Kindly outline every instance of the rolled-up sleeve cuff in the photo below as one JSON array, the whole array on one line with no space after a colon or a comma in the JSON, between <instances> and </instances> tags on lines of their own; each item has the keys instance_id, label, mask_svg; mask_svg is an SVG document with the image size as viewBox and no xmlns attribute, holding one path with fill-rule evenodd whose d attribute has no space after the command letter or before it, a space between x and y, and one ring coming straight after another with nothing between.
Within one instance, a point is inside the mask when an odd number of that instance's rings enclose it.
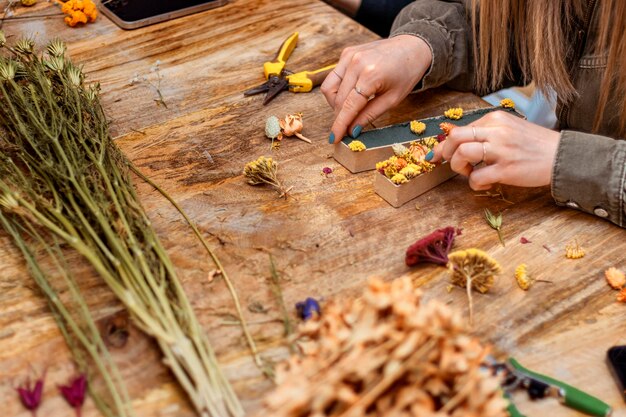
<instances>
[{"instance_id":1,"label":"rolled-up sleeve cuff","mask_svg":"<svg viewBox=\"0 0 626 417\"><path fill-rule=\"evenodd\" d=\"M552 195L557 204L581 210L609 220L618 225L625 227L624 213L626 178L626 142L601 136L570 131L562 131L552 174Z\"/></svg>"},{"instance_id":2,"label":"rolled-up sleeve cuff","mask_svg":"<svg viewBox=\"0 0 626 417\"><path fill-rule=\"evenodd\" d=\"M451 54L449 50L449 46L452 42L448 33L444 27L435 22L427 20L415 20L398 27L394 27L390 37L394 37L400 35L412 35L420 38L428 44L432 54L432 61L431 66L418 85L415 87L414 92L417 92L440 86L448 81L446 77L448 66L448 61Z\"/></svg>"}]
</instances>

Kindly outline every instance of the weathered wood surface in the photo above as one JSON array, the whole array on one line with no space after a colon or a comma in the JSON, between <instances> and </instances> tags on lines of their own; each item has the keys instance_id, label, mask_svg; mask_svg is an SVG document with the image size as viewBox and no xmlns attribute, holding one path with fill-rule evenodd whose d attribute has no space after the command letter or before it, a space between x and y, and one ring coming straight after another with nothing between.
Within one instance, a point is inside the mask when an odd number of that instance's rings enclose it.
<instances>
[{"instance_id":1,"label":"weathered wood surface","mask_svg":"<svg viewBox=\"0 0 626 417\"><path fill-rule=\"evenodd\" d=\"M358 295L369 276L381 276L390 279L409 274L426 292L426 298L438 298L465 312L467 306L463 290L446 291L447 274L444 268L428 266L409 270L404 264L404 249L432 229L454 224L465 230L454 245L458 248L478 247L491 253L505 269L491 294L475 296L476 330L502 352L508 352L530 367L565 380L611 403L620 415L626 415L624 405L605 364L605 351L614 344L626 344L625 306L615 303L615 293L606 286L602 273L610 265L625 269L626 232L591 216L554 206L548 189L504 189L511 203L475 195L460 176L396 210L373 193L372 172L352 175L327 156L331 153L327 140L333 115L319 91L299 95L284 93L264 108L261 97L243 98L242 91L263 81L261 65L288 35L299 30L301 39L287 67L295 70L320 67L335 62L344 46L376 39L374 35L321 2L304 0L276 1L233 1L226 7L133 31L121 31L104 17L84 28L70 29L58 18L5 22L6 35L34 35L41 43L56 35L67 40L72 58L84 64L89 80L102 83L103 101L120 146L133 162L177 199L216 249L235 282L244 307L259 302L269 311L264 314L245 311L264 358L278 361L286 356L278 307L268 285L271 253L277 265L287 306L310 295L323 299ZM43 300L38 296L18 254L4 235L0 235L0 395L4 415L26 417L13 388L34 371L48 370L42 416L66 416L72 412L57 393L56 385L65 382L74 371L68 353ZM147 185L137 181L140 196L180 274L195 310L246 409L253 412L271 385L253 365L239 327L227 324L235 310L223 282L206 280L213 266L174 209ZM149 339L133 330L125 346L111 349L128 383L138 416L189 416L194 415L166 368L160 364L158 351ZM473 108L483 105L478 97L441 90L409 97L400 107L377 120L377 126L440 114L451 105ZM270 153L280 162L280 177L293 188L290 199L278 199L275 191L247 186L240 173L245 162ZM279 151L271 152L262 130L267 116L304 112L305 133L314 143L285 139ZM76 260L76 270L91 308L103 327L122 309L102 282ZM161 89L168 108L155 105L156 93L146 84L128 86L136 72L154 80L149 68L160 59ZM532 404L518 396L527 415L578 416L550 400ZM524 261L537 278L552 280L553 284L539 283L527 293L517 288L513 278L514 268ZM504 210L504 234L507 246L501 248L495 234L481 218L486 207L494 211ZM575 238L587 249L587 257L575 261L564 259L564 245ZM89 401L83 414L88 417L99 415ZM53 6L45 3L28 13L49 12ZM320 173L326 165L335 171L326 179ZM519 237L526 236L533 243L521 246Z\"/></svg>"}]
</instances>

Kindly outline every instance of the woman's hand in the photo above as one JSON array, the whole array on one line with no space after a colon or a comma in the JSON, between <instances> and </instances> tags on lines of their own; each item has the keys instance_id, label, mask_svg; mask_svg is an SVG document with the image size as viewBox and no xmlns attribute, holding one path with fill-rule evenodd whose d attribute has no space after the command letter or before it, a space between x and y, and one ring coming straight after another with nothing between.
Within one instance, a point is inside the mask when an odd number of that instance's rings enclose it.
<instances>
[{"instance_id":1,"label":"woman's hand","mask_svg":"<svg viewBox=\"0 0 626 417\"><path fill-rule=\"evenodd\" d=\"M537 125L505 112L497 111L488 114L470 125L452 129L447 139L434 148L431 162L439 162L442 158L448 161L453 171L469 177L469 186L475 190L485 190L498 183L526 187L544 186L551 184L552 170L560 137L560 133ZM486 166L479 168L473 167L483 161Z\"/></svg>"},{"instance_id":2,"label":"woman's hand","mask_svg":"<svg viewBox=\"0 0 626 417\"><path fill-rule=\"evenodd\" d=\"M395 37L344 49L335 70L329 74L320 89L335 112L335 120L332 126L329 140L330 144L341 139L348 131L353 138L360 134L362 127L372 122L383 113L397 104L408 95L422 78L432 62L432 54L429 46L421 38L410 35L400 35Z\"/></svg>"}]
</instances>

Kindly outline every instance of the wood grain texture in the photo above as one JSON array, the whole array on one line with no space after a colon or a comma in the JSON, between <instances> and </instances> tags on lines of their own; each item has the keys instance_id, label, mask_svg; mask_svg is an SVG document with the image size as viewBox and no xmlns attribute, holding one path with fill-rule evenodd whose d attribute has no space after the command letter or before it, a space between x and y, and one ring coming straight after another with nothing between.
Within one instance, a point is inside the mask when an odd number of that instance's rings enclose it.
<instances>
[{"instance_id":1,"label":"wood grain texture","mask_svg":"<svg viewBox=\"0 0 626 417\"><path fill-rule=\"evenodd\" d=\"M505 269L491 294L475 295L476 331L495 345L497 351L509 353L531 368L566 380L613 404L618 415L626 415L624 405L604 363L605 351L614 344L626 344L625 306L617 304L601 273L610 266L625 269L626 232L594 217L554 206L548 189L505 188L506 197L514 204L475 195L462 177L456 177L397 210L374 194L372 172L353 175L329 158L327 139L333 115L318 89L308 94L284 93L267 106L261 106L262 97L244 98L243 91L263 81L262 64L288 35L299 30L301 39L287 66L292 70L315 69L335 62L344 46L376 39L374 35L321 2L301 0L279 1L232 1L225 7L133 31L121 31L104 17L84 28L70 29L59 18L5 22L6 35L33 35L42 42L56 35L67 40L72 58L84 64L89 80L101 82L103 102L119 144L130 159L178 200L213 246L233 278L244 306L261 302L267 313L244 311L265 359L277 361L286 357L279 308L269 288L270 253L277 263L287 306L311 295L323 299L358 295L369 277L380 276L390 280L407 274L426 291L426 298L439 298L464 311L467 307L463 290L446 291L448 279L445 268L426 266L410 269L403 264L405 247L435 228L451 225L464 228L454 247L486 249ZM6 236L0 235L0 390L5 416L26 417L13 388L28 376L30 364L38 371L49 370L41 416L67 416L71 411L57 394L56 385L64 382L74 371L65 345L43 300L38 296L20 258ZM136 181L139 194L156 230L177 267L192 304L245 408L253 411L271 386L253 364L238 326L229 325L235 309L222 281L206 279L213 265L174 209L147 185ZM160 364L159 354L152 341L133 329L125 346L111 349L128 383L138 417L194 415L167 369ZM471 109L484 105L480 99L470 94L439 90L412 96L376 121L377 126L438 115L452 105ZM260 155L272 155L280 163L279 176L294 189L288 199L278 199L274 190L246 185L241 173L244 164ZM121 308L101 280L77 259L72 263L96 318L105 326ZM280 150L271 152L263 131L265 118L293 112L304 112L304 134L313 140L313 146L295 139L284 139ZM520 406L527 415L578 416L552 401L530 403L519 395ZM155 105L156 92L147 84L129 85L136 72L155 81L149 67L160 61L161 89L168 108ZM552 280L553 284L538 283L527 293L517 288L512 275L515 267L524 261L538 279ZM504 248L482 218L483 208L504 212ZM587 257L574 261L564 258L564 245L575 238L587 251ZM88 417L99 415L89 401L83 414ZM319 174L326 165L335 171L326 178ZM518 242L522 235L533 242L524 246ZM55 6L39 5L41 12Z\"/></svg>"}]
</instances>

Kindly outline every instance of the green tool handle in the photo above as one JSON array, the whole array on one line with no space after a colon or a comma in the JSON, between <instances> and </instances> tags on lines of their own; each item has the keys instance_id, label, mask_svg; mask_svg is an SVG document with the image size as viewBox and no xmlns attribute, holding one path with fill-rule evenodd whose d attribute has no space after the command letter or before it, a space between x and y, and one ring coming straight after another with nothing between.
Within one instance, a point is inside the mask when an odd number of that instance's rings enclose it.
<instances>
[{"instance_id":1,"label":"green tool handle","mask_svg":"<svg viewBox=\"0 0 626 417\"><path fill-rule=\"evenodd\" d=\"M612 411L611 407L602 401L584 392L565 383L547 376L533 372L523 367L518 361L513 358L509 358L509 362L514 369L530 377L550 385L560 388L562 393L562 401L566 406L589 415L601 417L609 416Z\"/></svg>"},{"instance_id":2,"label":"green tool handle","mask_svg":"<svg viewBox=\"0 0 626 417\"><path fill-rule=\"evenodd\" d=\"M503 396L505 397L509 404L507 408L507 410L509 417L527 417L521 413L514 404L512 400L512 396L507 392L503 390Z\"/></svg>"}]
</instances>

